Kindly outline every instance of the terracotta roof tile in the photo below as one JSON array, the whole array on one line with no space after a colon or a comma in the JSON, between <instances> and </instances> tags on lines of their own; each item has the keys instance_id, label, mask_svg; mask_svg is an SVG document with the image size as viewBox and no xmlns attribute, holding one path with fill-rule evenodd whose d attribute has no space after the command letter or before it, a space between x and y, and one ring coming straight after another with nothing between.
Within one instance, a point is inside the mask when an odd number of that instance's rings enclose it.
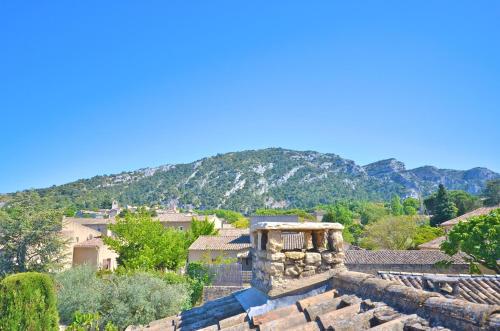
<instances>
[{"instance_id":1,"label":"terracotta roof tile","mask_svg":"<svg viewBox=\"0 0 500 331\"><path fill-rule=\"evenodd\" d=\"M251 246L250 241L250 237L245 235L239 236L222 236L217 235L213 236L200 236L189 248L189 250L238 250L249 249Z\"/></svg>"},{"instance_id":2,"label":"terracotta roof tile","mask_svg":"<svg viewBox=\"0 0 500 331\"><path fill-rule=\"evenodd\" d=\"M442 226L447 227L452 226L457 224L461 221L476 216L484 215L489 213L494 210L500 208L500 204L499 206L489 207L482 207L462 215L455 218L442 223L439 225Z\"/></svg>"},{"instance_id":3,"label":"terracotta roof tile","mask_svg":"<svg viewBox=\"0 0 500 331\"><path fill-rule=\"evenodd\" d=\"M459 254L451 257L440 251L426 250L381 250L377 251L361 250L349 250L345 252L346 256L345 263L346 265L355 264L433 264L444 260L453 262L453 264L467 264Z\"/></svg>"},{"instance_id":4,"label":"terracotta roof tile","mask_svg":"<svg viewBox=\"0 0 500 331\"><path fill-rule=\"evenodd\" d=\"M459 275L453 274L449 275L443 274L429 274L413 273L397 272L381 271L377 274L383 279L398 281L400 284L418 289L425 289L425 285L424 282L431 280L434 278L446 281L447 277L451 281L458 280L458 294L445 293L449 296L463 299L471 302L485 304L500 304L500 275Z\"/></svg>"}]
</instances>

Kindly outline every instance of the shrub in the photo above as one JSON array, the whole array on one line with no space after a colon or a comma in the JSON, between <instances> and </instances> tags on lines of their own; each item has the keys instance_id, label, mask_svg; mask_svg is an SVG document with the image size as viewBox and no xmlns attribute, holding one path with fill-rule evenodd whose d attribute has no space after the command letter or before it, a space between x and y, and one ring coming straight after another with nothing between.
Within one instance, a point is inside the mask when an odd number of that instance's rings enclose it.
<instances>
[{"instance_id":1,"label":"shrub","mask_svg":"<svg viewBox=\"0 0 500 331\"><path fill-rule=\"evenodd\" d=\"M154 320L175 314L182 310L190 307L190 288L187 282L182 283L178 276L165 276L158 272L149 273L141 272L124 272L120 274L106 275L102 278L97 277L90 267L84 266L71 269L56 275L58 291L59 309L65 323L70 324L73 320L73 314L78 311L82 314L100 314L99 322L101 329L110 321L120 329L124 329L129 325L146 324ZM168 281L174 283L169 285Z\"/></svg>"},{"instance_id":2,"label":"shrub","mask_svg":"<svg viewBox=\"0 0 500 331\"><path fill-rule=\"evenodd\" d=\"M112 322L120 328L124 328L130 325L146 324L153 320L158 319L178 313L182 309L190 307L189 296L189 291L187 286L180 284L174 285L170 285L153 275L141 272L133 275L111 277L107 282L106 296L103 296L102 309L103 320Z\"/></svg>"},{"instance_id":3,"label":"shrub","mask_svg":"<svg viewBox=\"0 0 500 331\"><path fill-rule=\"evenodd\" d=\"M85 265L72 268L55 275L55 279L57 287L58 309L62 323L68 324L72 322L74 318L74 313L78 311L86 313L99 313L100 305L104 291L104 285L101 279L97 277L95 272L90 266Z\"/></svg>"},{"instance_id":4,"label":"shrub","mask_svg":"<svg viewBox=\"0 0 500 331\"><path fill-rule=\"evenodd\" d=\"M7 277L0 282L0 330L14 330L43 331L58 330L58 315L57 311L55 291L53 282L48 275L33 272L16 274Z\"/></svg>"}]
</instances>

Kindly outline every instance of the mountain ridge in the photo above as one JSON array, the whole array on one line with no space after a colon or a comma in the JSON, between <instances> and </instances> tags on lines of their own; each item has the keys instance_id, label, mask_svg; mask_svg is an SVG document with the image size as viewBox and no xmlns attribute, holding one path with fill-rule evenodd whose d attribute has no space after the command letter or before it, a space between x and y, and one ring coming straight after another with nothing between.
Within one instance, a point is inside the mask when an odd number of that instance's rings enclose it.
<instances>
[{"instance_id":1,"label":"mountain ridge","mask_svg":"<svg viewBox=\"0 0 500 331\"><path fill-rule=\"evenodd\" d=\"M122 172L118 174L97 176L43 189L35 189L42 195L53 195L62 199L66 199L83 207L96 208L110 199L116 199L123 204L147 205L158 204L175 204L200 208L227 208L246 212L261 208L310 207L315 205L329 203L339 199L386 200L394 193L403 197L412 196L416 197L431 194L441 182L449 189L462 189L473 194L479 194L488 180L500 177L498 173L483 167L477 167L466 170L440 169L433 166L423 166L407 170L404 163L394 158L377 161L361 166L350 160L333 153L322 153L314 151L298 151L280 148L268 148L219 154L188 163L163 165Z\"/></svg>"}]
</instances>

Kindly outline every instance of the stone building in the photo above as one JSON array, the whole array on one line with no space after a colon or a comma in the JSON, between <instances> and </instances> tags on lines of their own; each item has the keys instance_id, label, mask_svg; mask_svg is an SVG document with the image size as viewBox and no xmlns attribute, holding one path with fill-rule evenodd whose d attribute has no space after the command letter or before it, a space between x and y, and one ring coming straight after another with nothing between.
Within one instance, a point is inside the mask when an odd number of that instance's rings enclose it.
<instances>
[{"instance_id":1,"label":"stone building","mask_svg":"<svg viewBox=\"0 0 500 331\"><path fill-rule=\"evenodd\" d=\"M152 322L147 326L130 326L127 331L148 330L184 331L199 330L207 331L224 330L262 330L312 331L317 330L384 330L417 331L472 330L500 330L500 306L491 304L479 304L448 296L440 292L447 287L437 278L434 283L441 285L419 289L402 284L397 280L382 279L375 275L346 270L343 259L342 228L341 224L332 224L326 228L293 223L270 224L258 223L251 228L252 251L255 256L253 287L206 303L201 306ZM302 249L291 252L286 250L280 232L303 232L305 240Z\"/></svg>"}]
</instances>

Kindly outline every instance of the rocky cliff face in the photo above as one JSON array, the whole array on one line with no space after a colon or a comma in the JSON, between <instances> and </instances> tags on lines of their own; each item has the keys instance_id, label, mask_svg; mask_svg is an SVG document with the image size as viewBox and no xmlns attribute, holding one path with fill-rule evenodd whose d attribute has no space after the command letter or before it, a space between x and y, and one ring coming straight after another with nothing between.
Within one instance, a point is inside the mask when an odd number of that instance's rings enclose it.
<instances>
[{"instance_id":1,"label":"rocky cliff face","mask_svg":"<svg viewBox=\"0 0 500 331\"><path fill-rule=\"evenodd\" d=\"M340 198L369 199L386 199L395 193L403 197L410 196L427 195L436 189L439 183L443 183L448 189L462 189L474 194L480 193L487 180L500 177L499 174L485 168L475 168L465 171L440 169L430 166L407 170L402 162L392 159L380 161L362 166L334 154L325 154L312 151L296 151L277 148L237 152L218 155L187 164L167 165L155 168L148 168L116 175L100 176L46 189L40 190L41 193L63 196L76 201L82 201L96 195L115 198L124 204L153 204L175 202L181 205L191 205L197 208L226 208L247 211L262 207L309 207L319 204L328 203Z\"/></svg>"}]
</instances>

